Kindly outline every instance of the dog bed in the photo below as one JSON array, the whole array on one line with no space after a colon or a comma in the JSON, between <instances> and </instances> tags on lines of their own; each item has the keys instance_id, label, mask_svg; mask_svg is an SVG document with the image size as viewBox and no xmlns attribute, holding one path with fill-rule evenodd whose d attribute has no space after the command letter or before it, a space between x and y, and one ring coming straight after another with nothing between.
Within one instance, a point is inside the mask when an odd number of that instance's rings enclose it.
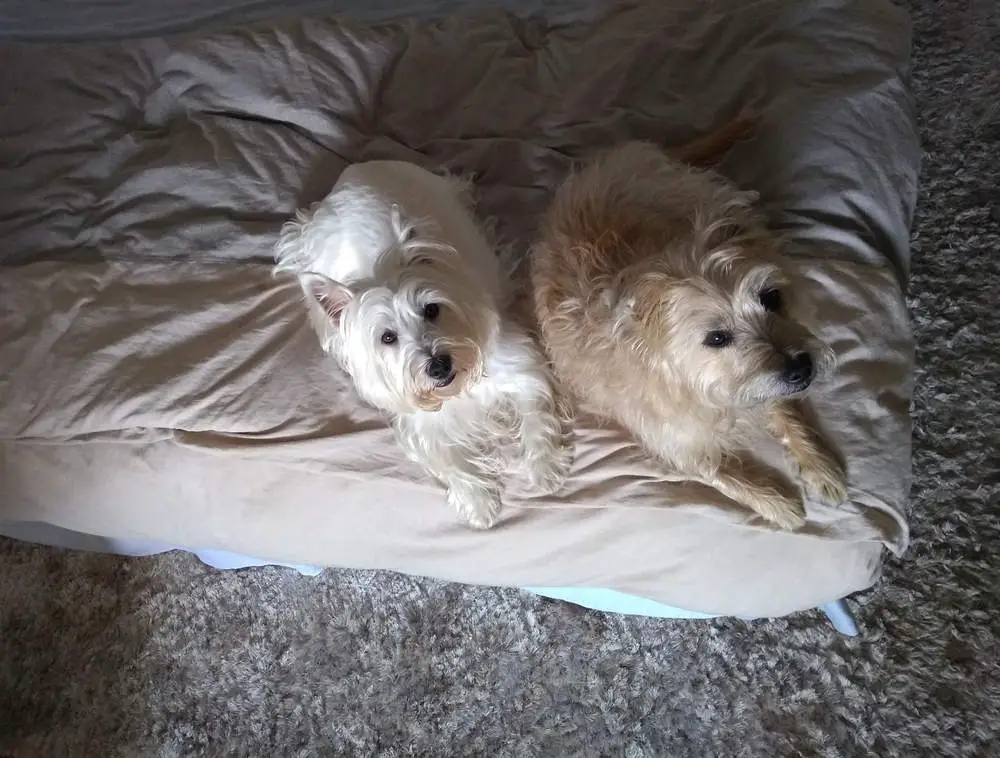
<instances>
[{"instance_id":1,"label":"dog bed","mask_svg":"<svg viewBox=\"0 0 1000 758\"><path fill-rule=\"evenodd\" d=\"M327 18L262 24L216 32L88 45L3 45L0 186L2 261L0 283L0 521L7 532L46 541L44 528L114 541L232 553L292 564L393 570L462 582L531 587L573 600L573 592L611 591L698 613L770 617L820 605L873 585L885 555L906 550L910 449L909 402L914 350L904 300L919 149L905 82L909 32L904 13L888 2L773 0L729 8L692 1L616 3L556 22L484 10L443 19L365 25ZM295 283L271 276L271 247L285 218L328 191L345 164L390 157L476 176L482 215L492 220L498 238L524 251L549 194L576 158L628 137L678 144L726 120L750 103L766 115L758 136L734 150L723 171L760 194L775 227L783 230L840 365L812 401L826 431L849 462L850 503L837 507L810 501L808 526L798 534L778 533L702 485L668 481L622 431L580 414L573 475L556 497L529 497L513 489L498 527L480 533L460 526L438 486L401 457L382 418L361 404L315 343ZM782 466L774 449L760 455Z\"/></svg>"}]
</instances>

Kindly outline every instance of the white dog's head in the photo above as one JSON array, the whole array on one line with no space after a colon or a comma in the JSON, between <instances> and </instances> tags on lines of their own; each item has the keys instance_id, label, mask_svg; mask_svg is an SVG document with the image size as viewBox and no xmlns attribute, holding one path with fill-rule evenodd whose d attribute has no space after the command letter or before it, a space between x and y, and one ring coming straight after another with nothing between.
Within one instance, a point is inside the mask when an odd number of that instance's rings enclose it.
<instances>
[{"instance_id":1,"label":"white dog's head","mask_svg":"<svg viewBox=\"0 0 1000 758\"><path fill-rule=\"evenodd\" d=\"M466 269L455 249L429 235L422 235L415 224L403 222L396 207L393 212L394 243L380 253L372 279L344 285L315 272L298 276L305 292L314 305L314 320L325 350L333 354L352 377L360 394L370 403L391 413L402 414L417 410L432 411L479 380L484 373L484 354L500 326L495 305Z\"/></svg>"}]
</instances>

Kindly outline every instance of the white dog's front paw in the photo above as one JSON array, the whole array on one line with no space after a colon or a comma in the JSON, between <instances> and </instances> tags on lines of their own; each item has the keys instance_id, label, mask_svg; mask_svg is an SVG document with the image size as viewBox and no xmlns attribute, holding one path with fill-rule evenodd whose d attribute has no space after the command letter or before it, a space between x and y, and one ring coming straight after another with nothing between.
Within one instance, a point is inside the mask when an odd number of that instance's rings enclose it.
<instances>
[{"instance_id":1,"label":"white dog's front paw","mask_svg":"<svg viewBox=\"0 0 1000 758\"><path fill-rule=\"evenodd\" d=\"M571 444L567 443L553 449L550 454L529 460L526 465L527 480L531 490L539 494L553 494L561 488L569 475L573 460L573 450Z\"/></svg>"},{"instance_id":2,"label":"white dog's front paw","mask_svg":"<svg viewBox=\"0 0 1000 758\"><path fill-rule=\"evenodd\" d=\"M447 497L449 502L456 510L462 520L472 527L478 529L489 529L497 522L502 505L498 491L490 489L478 489L464 487L460 489L449 489Z\"/></svg>"}]
</instances>

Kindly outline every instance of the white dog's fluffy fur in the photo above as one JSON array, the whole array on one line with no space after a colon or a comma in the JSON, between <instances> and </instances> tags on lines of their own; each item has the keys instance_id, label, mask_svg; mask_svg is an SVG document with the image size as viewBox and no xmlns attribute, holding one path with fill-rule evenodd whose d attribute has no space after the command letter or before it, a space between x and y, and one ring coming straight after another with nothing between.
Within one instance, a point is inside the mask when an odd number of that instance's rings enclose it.
<instances>
[{"instance_id":1,"label":"white dog's fluffy fur","mask_svg":"<svg viewBox=\"0 0 1000 758\"><path fill-rule=\"evenodd\" d=\"M745 453L759 430L768 430L788 449L808 490L836 503L846 498L845 470L807 420L798 398L832 365L833 353L804 326L797 311L795 279L780 255L778 243L752 206L753 196L740 191L713 171L698 170L649 144L630 143L608 151L562 185L546 217L532 263L535 302L542 338L560 380L604 414L630 429L649 451L680 475L706 483L783 528L798 528L806 519L799 489ZM739 121L682 152L706 161L747 130L748 125Z\"/></svg>"},{"instance_id":2,"label":"white dog's fluffy fur","mask_svg":"<svg viewBox=\"0 0 1000 758\"><path fill-rule=\"evenodd\" d=\"M518 467L534 491L546 492L559 488L571 465L568 438L544 357L530 335L502 314L505 294L497 255L473 217L470 188L459 180L437 176L411 163L377 160L349 166L326 198L284 225L276 248L277 270L296 273L306 295L313 324L323 346L351 376L362 399L391 414L397 438L407 454L446 486L448 500L471 527L490 528L499 516L504 474Z\"/></svg>"}]
</instances>

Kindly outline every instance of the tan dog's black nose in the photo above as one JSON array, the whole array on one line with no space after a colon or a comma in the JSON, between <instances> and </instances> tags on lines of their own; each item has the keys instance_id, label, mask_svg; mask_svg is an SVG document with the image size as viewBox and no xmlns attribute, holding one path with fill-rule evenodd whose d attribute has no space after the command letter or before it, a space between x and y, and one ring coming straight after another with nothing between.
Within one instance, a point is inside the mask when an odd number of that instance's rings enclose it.
<instances>
[{"instance_id":1,"label":"tan dog's black nose","mask_svg":"<svg viewBox=\"0 0 1000 758\"><path fill-rule=\"evenodd\" d=\"M781 375L782 380L789 385L801 389L803 389L811 383L814 375L814 368L811 356L807 353L799 353L786 358L786 363Z\"/></svg>"}]
</instances>

